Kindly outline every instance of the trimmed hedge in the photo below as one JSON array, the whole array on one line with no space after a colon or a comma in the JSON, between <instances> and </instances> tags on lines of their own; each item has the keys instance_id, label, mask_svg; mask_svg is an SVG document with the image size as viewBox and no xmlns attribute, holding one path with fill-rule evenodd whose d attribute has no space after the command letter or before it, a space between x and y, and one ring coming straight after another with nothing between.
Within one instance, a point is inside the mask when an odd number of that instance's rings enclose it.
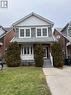
<instances>
[{"instance_id":1,"label":"trimmed hedge","mask_svg":"<svg viewBox=\"0 0 71 95\"><path fill-rule=\"evenodd\" d=\"M43 59L43 46L40 44L36 44L34 48L34 53L35 65L37 67L42 67L44 62Z\"/></svg>"},{"instance_id":2,"label":"trimmed hedge","mask_svg":"<svg viewBox=\"0 0 71 95\"><path fill-rule=\"evenodd\" d=\"M17 42L13 42L15 43L11 43L7 49L6 53L5 54L5 58L6 64L10 67L15 67L19 66L21 61L20 60L20 48Z\"/></svg>"},{"instance_id":3,"label":"trimmed hedge","mask_svg":"<svg viewBox=\"0 0 71 95\"><path fill-rule=\"evenodd\" d=\"M62 49L59 43L54 43L52 46L52 50L53 62L54 67L63 67L64 63L64 56L62 50Z\"/></svg>"}]
</instances>

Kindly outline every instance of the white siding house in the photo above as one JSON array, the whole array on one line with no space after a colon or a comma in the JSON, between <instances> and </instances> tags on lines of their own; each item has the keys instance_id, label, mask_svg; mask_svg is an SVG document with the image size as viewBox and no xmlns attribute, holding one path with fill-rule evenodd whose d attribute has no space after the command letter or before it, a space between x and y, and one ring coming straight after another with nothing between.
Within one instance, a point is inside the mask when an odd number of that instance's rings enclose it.
<instances>
[{"instance_id":1,"label":"white siding house","mask_svg":"<svg viewBox=\"0 0 71 95\"><path fill-rule=\"evenodd\" d=\"M49 56L50 52L51 45L54 41L54 39L52 35L52 28L54 24L54 23L49 20L45 18L40 16L40 15L33 13L30 14L23 18L13 24L13 28L15 29L16 35L14 39L11 41L15 42L15 41L19 43L21 47L21 55L20 53L21 60L26 61L30 61L30 60L34 61L34 45L38 43L41 43L44 47L44 59L46 59L50 58L50 54Z\"/></svg>"}]
</instances>

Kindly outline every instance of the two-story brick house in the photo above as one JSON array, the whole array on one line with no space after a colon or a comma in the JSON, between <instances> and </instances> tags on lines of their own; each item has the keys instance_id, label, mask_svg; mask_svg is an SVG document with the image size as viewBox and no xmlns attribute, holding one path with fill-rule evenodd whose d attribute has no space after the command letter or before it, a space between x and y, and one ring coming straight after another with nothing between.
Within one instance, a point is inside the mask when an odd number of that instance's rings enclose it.
<instances>
[{"instance_id":1,"label":"two-story brick house","mask_svg":"<svg viewBox=\"0 0 71 95\"><path fill-rule=\"evenodd\" d=\"M67 23L59 32L59 29L55 28L57 29L54 29L54 36L57 38L59 36L61 37L58 39L62 47L63 52L64 50L65 57L68 57L66 58L71 57L71 22Z\"/></svg>"},{"instance_id":2,"label":"two-story brick house","mask_svg":"<svg viewBox=\"0 0 71 95\"><path fill-rule=\"evenodd\" d=\"M51 45L54 41L53 35L52 34L52 30L54 23L47 19L37 14L33 13L30 14L19 20L13 24L13 27L16 33L15 37L14 38L13 40L12 38L12 42L18 42L18 43L21 47L21 53L20 55L21 59L23 62L28 61L34 61L34 45L38 43L41 43L43 45L44 49L44 59L48 59L50 58L51 46Z\"/></svg>"},{"instance_id":3,"label":"two-story brick house","mask_svg":"<svg viewBox=\"0 0 71 95\"><path fill-rule=\"evenodd\" d=\"M0 57L4 57L5 51L9 45L11 40L12 40L15 35L15 33L13 29L14 28L8 28L10 27L5 28L1 26L0 27Z\"/></svg>"}]
</instances>

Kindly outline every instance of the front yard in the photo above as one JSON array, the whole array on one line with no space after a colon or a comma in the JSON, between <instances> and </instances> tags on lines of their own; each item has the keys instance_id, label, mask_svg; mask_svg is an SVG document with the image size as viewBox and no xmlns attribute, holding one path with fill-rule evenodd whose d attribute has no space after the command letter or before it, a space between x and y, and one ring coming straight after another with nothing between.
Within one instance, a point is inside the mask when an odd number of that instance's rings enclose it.
<instances>
[{"instance_id":1,"label":"front yard","mask_svg":"<svg viewBox=\"0 0 71 95\"><path fill-rule=\"evenodd\" d=\"M51 95L48 87L47 86L43 73L41 68L31 67L19 67L15 68L6 68L5 70L1 71L0 72L0 95Z\"/></svg>"}]
</instances>

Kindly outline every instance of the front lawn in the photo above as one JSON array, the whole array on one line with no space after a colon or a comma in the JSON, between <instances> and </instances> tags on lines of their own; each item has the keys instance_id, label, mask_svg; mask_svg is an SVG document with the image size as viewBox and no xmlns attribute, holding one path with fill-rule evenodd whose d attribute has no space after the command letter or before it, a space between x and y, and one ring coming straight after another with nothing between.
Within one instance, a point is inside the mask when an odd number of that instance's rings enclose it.
<instances>
[{"instance_id":1,"label":"front lawn","mask_svg":"<svg viewBox=\"0 0 71 95\"><path fill-rule=\"evenodd\" d=\"M0 72L0 95L51 95L48 87L47 86L43 73L41 68L31 67L19 67L15 68L6 68L5 70L1 71Z\"/></svg>"}]
</instances>

